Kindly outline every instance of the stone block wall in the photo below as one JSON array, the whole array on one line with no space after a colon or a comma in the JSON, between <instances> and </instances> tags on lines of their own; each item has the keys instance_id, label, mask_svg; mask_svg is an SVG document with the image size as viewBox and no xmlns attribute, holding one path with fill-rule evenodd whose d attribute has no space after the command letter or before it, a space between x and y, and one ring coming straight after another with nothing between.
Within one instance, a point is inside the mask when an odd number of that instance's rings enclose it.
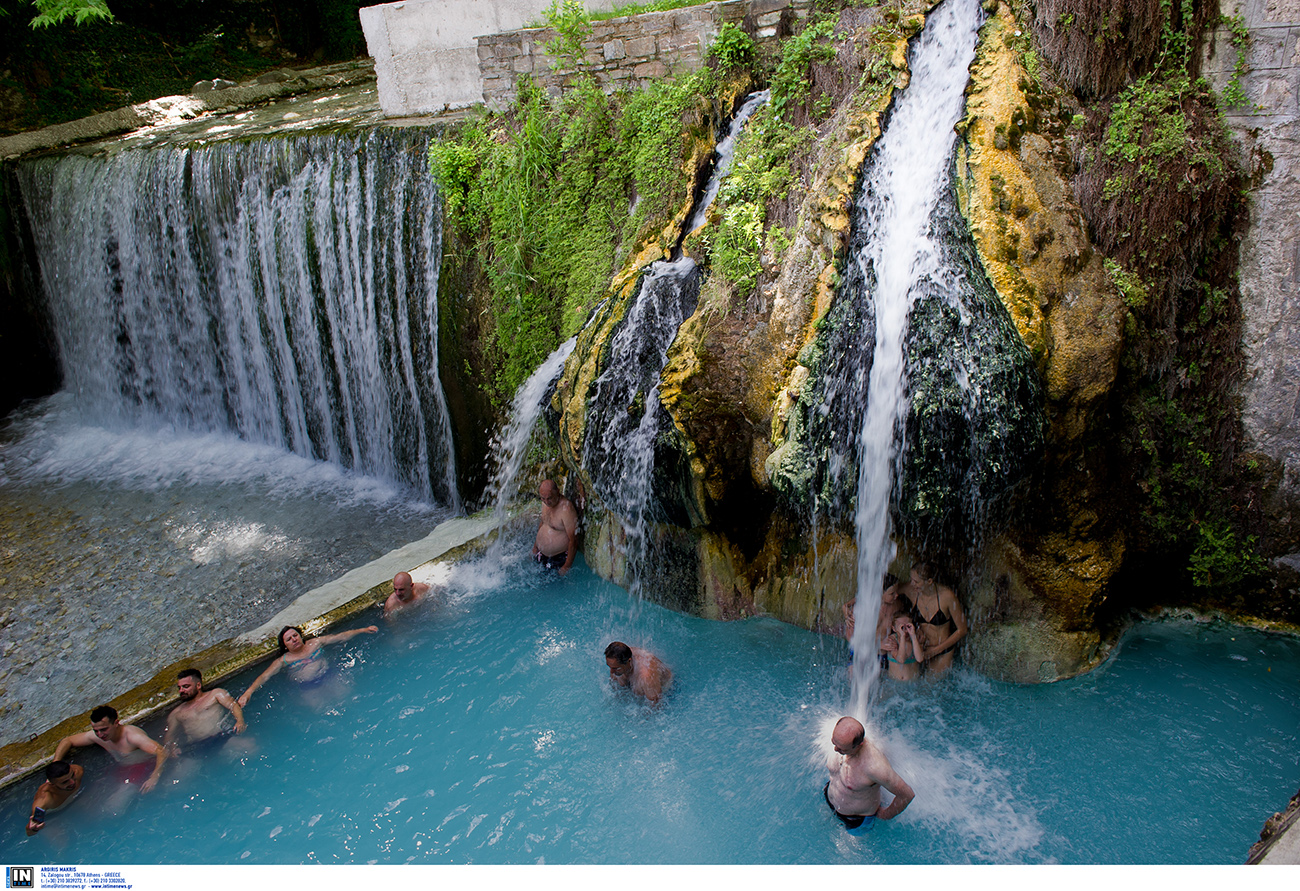
<instances>
[{"instance_id":1,"label":"stone block wall","mask_svg":"<svg viewBox=\"0 0 1300 891\"><path fill-rule=\"evenodd\" d=\"M1243 421L1250 448L1280 464L1282 504L1271 506L1277 521L1291 525L1290 536L1300 536L1300 0L1224 0L1222 14L1240 16L1250 33L1240 83L1250 104L1226 109L1226 120L1239 141L1252 181L1249 228L1242 245L1239 270L1243 315L1243 343L1247 366L1243 405ZM1218 27L1203 70L1220 94L1230 83L1239 58L1230 30Z\"/></svg>"},{"instance_id":2,"label":"stone block wall","mask_svg":"<svg viewBox=\"0 0 1300 891\"><path fill-rule=\"evenodd\" d=\"M774 47L779 38L787 33L795 20L807 17L813 0L726 0L688 8L620 17L592 23L592 31L583 45L582 67L608 92L623 88L639 88L643 83L678 72L694 70L704 64L706 50L724 23L733 23L752 35L761 48ZM554 95L577 71L561 64L545 48L559 35L551 28L534 28L478 37L478 58L483 87L483 102L495 109L505 108L515 99L520 79L527 76Z\"/></svg>"},{"instance_id":3,"label":"stone block wall","mask_svg":"<svg viewBox=\"0 0 1300 891\"><path fill-rule=\"evenodd\" d=\"M387 117L419 116L475 105L483 100L475 36L518 28L529 22L542 20L551 0L402 0L359 9L359 15L369 52L375 61L380 106ZM613 0L584 0L588 9L611 10Z\"/></svg>"}]
</instances>

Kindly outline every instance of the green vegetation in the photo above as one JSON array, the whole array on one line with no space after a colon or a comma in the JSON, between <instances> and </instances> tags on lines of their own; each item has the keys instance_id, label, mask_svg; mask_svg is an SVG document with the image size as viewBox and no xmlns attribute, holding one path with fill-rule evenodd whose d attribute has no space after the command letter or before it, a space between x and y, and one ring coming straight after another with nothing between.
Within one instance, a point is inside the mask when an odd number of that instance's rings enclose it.
<instances>
[{"instance_id":1,"label":"green vegetation","mask_svg":"<svg viewBox=\"0 0 1300 891\"><path fill-rule=\"evenodd\" d=\"M577 68L582 62L584 53L583 45L591 32L591 21L584 4L579 0L554 0L545 12L547 25L556 31L557 36L545 44L548 52L555 58L554 64L558 67L566 67Z\"/></svg>"},{"instance_id":2,"label":"green vegetation","mask_svg":"<svg viewBox=\"0 0 1300 891\"><path fill-rule=\"evenodd\" d=\"M739 27L731 23L723 23L717 36L709 48L708 55L716 60L721 73L728 74L751 71L757 60L757 48L752 38Z\"/></svg>"},{"instance_id":3,"label":"green vegetation","mask_svg":"<svg viewBox=\"0 0 1300 891\"><path fill-rule=\"evenodd\" d=\"M1258 553L1256 539L1253 535L1242 541L1226 522L1220 521L1198 525L1196 546L1189 560L1189 568L1194 586L1219 590L1232 590L1254 581L1266 571L1268 565Z\"/></svg>"},{"instance_id":4,"label":"green vegetation","mask_svg":"<svg viewBox=\"0 0 1300 891\"><path fill-rule=\"evenodd\" d=\"M621 260L656 221L661 226L693 188L689 171L684 170L701 98L711 96L716 86L711 72L705 70L686 77L661 82L644 91L615 98L606 97L592 78L580 75L559 99L550 99L539 89L525 83L516 106L501 116L486 114L431 147L430 165L445 194L445 221L475 253L474 262L485 274L491 312L488 357L496 376L489 390L500 406L562 340L576 331L597 301L605 294Z\"/></svg>"},{"instance_id":5,"label":"green vegetation","mask_svg":"<svg viewBox=\"0 0 1300 891\"><path fill-rule=\"evenodd\" d=\"M486 325L486 364L497 371L490 387L492 400L503 406L523 380L562 339L576 331L624 263L684 205L697 184L688 162L695 147L712 143L712 117L731 105L738 83L764 74L753 39L734 24L723 28L708 52L711 67L685 76L660 80L644 90L607 97L576 62L593 17L575 0L555 0L546 16L559 35L551 53L568 56L577 72L560 98L550 98L534 87L524 88L515 107L500 115L483 115L431 148L430 166L444 191L447 223L483 274L491 319ZM835 59L834 16L818 16L799 34L785 41L768 71L774 99L751 118L717 202L722 217L704 235L702 260L712 275L744 293L756 286L764 238L780 249L789 245L788 231L768 224L768 204L783 199L793 180L793 162L831 110L831 103L810 88L813 66ZM876 65L863 74L864 82L883 76L892 85L892 71ZM877 37L892 40L900 33L896 17Z\"/></svg>"},{"instance_id":6,"label":"green vegetation","mask_svg":"<svg viewBox=\"0 0 1300 891\"><path fill-rule=\"evenodd\" d=\"M219 77L239 81L274 68L307 62L349 59L366 54L357 11L367 0L247 0L237 3L214 3L209 0L108 0L43 0L34 6L30 0L0 0L0 135L51 125L162 96L188 93L195 82ZM112 18L96 17L93 10L111 8ZM39 27L31 27L33 10Z\"/></svg>"},{"instance_id":7,"label":"green vegetation","mask_svg":"<svg viewBox=\"0 0 1300 891\"><path fill-rule=\"evenodd\" d=\"M1249 33L1241 15L1231 16L1223 16L1219 22L1230 30L1232 44L1236 53L1232 76L1221 97L1228 108L1243 107L1254 109L1246 94L1242 85L1242 78L1245 74L1247 63L1247 53L1249 46Z\"/></svg>"},{"instance_id":8,"label":"green vegetation","mask_svg":"<svg viewBox=\"0 0 1300 891\"><path fill-rule=\"evenodd\" d=\"M111 21L113 16L104 0L32 0L39 13L29 22L32 28L41 28L59 24L70 18L78 25L91 21Z\"/></svg>"},{"instance_id":9,"label":"green vegetation","mask_svg":"<svg viewBox=\"0 0 1300 891\"><path fill-rule=\"evenodd\" d=\"M1196 584L1234 585L1247 583L1252 573L1226 570L1227 562L1250 565L1255 539L1247 533L1245 517L1234 508L1234 464L1241 437L1235 395L1240 373L1240 309L1235 276L1238 234L1246 219L1243 173L1214 94L1205 81L1192 76L1201 26L1191 0L1162 0L1159 44L1152 69L1125 86L1093 117L1094 161L1079 176L1084 207L1107 259L1106 266L1126 306L1126 348L1121 365L1122 418L1121 465L1129 474L1139 509L1132 545L1155 565L1181 565Z\"/></svg>"}]
</instances>

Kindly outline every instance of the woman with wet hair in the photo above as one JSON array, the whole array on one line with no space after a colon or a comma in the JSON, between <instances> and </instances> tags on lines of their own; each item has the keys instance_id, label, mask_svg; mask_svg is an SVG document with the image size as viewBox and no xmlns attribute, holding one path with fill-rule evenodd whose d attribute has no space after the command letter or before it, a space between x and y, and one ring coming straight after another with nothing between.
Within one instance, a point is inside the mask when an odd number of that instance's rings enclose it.
<instances>
[{"instance_id":1,"label":"woman with wet hair","mask_svg":"<svg viewBox=\"0 0 1300 891\"><path fill-rule=\"evenodd\" d=\"M238 699L239 706L245 707L254 692L283 668L287 670L291 679L304 686L310 686L321 683L329 672L329 663L324 659L323 649L326 644L345 642L360 634L377 634L377 626L372 625L339 633L308 638L295 626L285 626L278 635L279 652L269 665L253 682Z\"/></svg>"},{"instance_id":2,"label":"woman with wet hair","mask_svg":"<svg viewBox=\"0 0 1300 891\"><path fill-rule=\"evenodd\" d=\"M911 604L910 615L923 656L925 673L941 675L950 668L954 660L956 647L967 634L968 628L963 609L953 589L938 582L935 567L927 561L920 561L913 566L908 583L903 590Z\"/></svg>"}]
</instances>

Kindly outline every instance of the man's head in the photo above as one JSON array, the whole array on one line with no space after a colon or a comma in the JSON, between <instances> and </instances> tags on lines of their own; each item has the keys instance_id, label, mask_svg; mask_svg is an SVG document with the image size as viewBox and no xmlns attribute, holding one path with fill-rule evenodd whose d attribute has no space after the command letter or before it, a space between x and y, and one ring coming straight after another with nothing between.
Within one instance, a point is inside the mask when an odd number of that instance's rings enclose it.
<instances>
[{"instance_id":1,"label":"man's head","mask_svg":"<svg viewBox=\"0 0 1300 891\"><path fill-rule=\"evenodd\" d=\"M103 740L111 739L118 720L118 714L112 706L102 705L95 708L91 713L92 729L96 736Z\"/></svg>"},{"instance_id":2,"label":"man's head","mask_svg":"<svg viewBox=\"0 0 1300 891\"><path fill-rule=\"evenodd\" d=\"M46 779L54 786L64 791L72 791L76 786L77 782L69 763L64 761L55 761L46 767Z\"/></svg>"},{"instance_id":3,"label":"man's head","mask_svg":"<svg viewBox=\"0 0 1300 891\"><path fill-rule=\"evenodd\" d=\"M192 700L202 692L202 679L200 670L188 668L179 672L177 683L179 697L184 703Z\"/></svg>"},{"instance_id":4,"label":"man's head","mask_svg":"<svg viewBox=\"0 0 1300 891\"><path fill-rule=\"evenodd\" d=\"M832 733L832 743L836 752L842 755L854 755L862 745L865 739L865 728L857 719L845 716L838 721Z\"/></svg>"},{"instance_id":5,"label":"man's head","mask_svg":"<svg viewBox=\"0 0 1300 891\"><path fill-rule=\"evenodd\" d=\"M611 679L625 687L629 684L633 669L631 648L623 642L616 641L609 644L605 650L605 658L610 671Z\"/></svg>"},{"instance_id":6,"label":"man's head","mask_svg":"<svg viewBox=\"0 0 1300 891\"><path fill-rule=\"evenodd\" d=\"M548 479L542 482L539 487L539 495L542 501L547 507L552 508L556 507L560 501L560 496L558 488L552 480Z\"/></svg>"},{"instance_id":7,"label":"man's head","mask_svg":"<svg viewBox=\"0 0 1300 891\"><path fill-rule=\"evenodd\" d=\"M410 603L414 598L414 590L412 577L407 572L398 572L393 579L393 588L398 600L404 603Z\"/></svg>"}]
</instances>

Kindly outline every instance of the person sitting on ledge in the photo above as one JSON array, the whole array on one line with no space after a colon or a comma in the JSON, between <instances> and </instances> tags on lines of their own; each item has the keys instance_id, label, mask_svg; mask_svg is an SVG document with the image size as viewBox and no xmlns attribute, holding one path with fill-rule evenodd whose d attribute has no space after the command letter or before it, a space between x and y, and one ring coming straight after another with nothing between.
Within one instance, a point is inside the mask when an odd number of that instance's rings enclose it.
<instances>
[{"instance_id":1,"label":"person sitting on ledge","mask_svg":"<svg viewBox=\"0 0 1300 891\"><path fill-rule=\"evenodd\" d=\"M609 668L611 681L618 686L629 687L633 694L643 697L656 706L672 681L672 672L660 659L643 649L631 647L619 640L609 644L605 650L606 663Z\"/></svg>"},{"instance_id":2,"label":"person sitting on ledge","mask_svg":"<svg viewBox=\"0 0 1300 891\"><path fill-rule=\"evenodd\" d=\"M44 829L46 816L62 808L80 793L85 770L80 766L57 759L46 767L46 781L41 784L34 797L26 831L28 837Z\"/></svg>"},{"instance_id":3,"label":"person sitting on ledge","mask_svg":"<svg viewBox=\"0 0 1300 891\"><path fill-rule=\"evenodd\" d=\"M557 569L561 576L565 575L572 566L576 554L577 512L572 502L561 495L554 482L548 479L540 484L539 493L542 503L541 519L532 552L532 558L546 568Z\"/></svg>"},{"instance_id":4,"label":"person sitting on ledge","mask_svg":"<svg viewBox=\"0 0 1300 891\"><path fill-rule=\"evenodd\" d=\"M398 611L419 602L427 595L431 588L430 584L413 582L412 578L409 573L399 572L392 578L393 592L386 600L383 609L384 618L388 618Z\"/></svg>"},{"instance_id":5,"label":"person sitting on ledge","mask_svg":"<svg viewBox=\"0 0 1300 891\"><path fill-rule=\"evenodd\" d=\"M339 633L308 638L295 626L287 626L279 633L279 653L270 664L252 683L237 700L239 706L246 707L251 695L282 668L287 669L292 680L304 686L320 684L329 673L329 665L324 656L323 648L326 644L345 642L361 634L376 634L379 628L372 625Z\"/></svg>"},{"instance_id":6,"label":"person sitting on ledge","mask_svg":"<svg viewBox=\"0 0 1300 891\"><path fill-rule=\"evenodd\" d=\"M72 748L96 745L108 752L118 764L116 780L127 785L139 785L141 793L149 793L155 786L168 756L165 748L153 740L142 730L134 726L119 723L117 710L107 705L100 705L91 712L91 731L66 736L56 745L54 761L64 761ZM148 770L152 762L153 770Z\"/></svg>"}]
</instances>

